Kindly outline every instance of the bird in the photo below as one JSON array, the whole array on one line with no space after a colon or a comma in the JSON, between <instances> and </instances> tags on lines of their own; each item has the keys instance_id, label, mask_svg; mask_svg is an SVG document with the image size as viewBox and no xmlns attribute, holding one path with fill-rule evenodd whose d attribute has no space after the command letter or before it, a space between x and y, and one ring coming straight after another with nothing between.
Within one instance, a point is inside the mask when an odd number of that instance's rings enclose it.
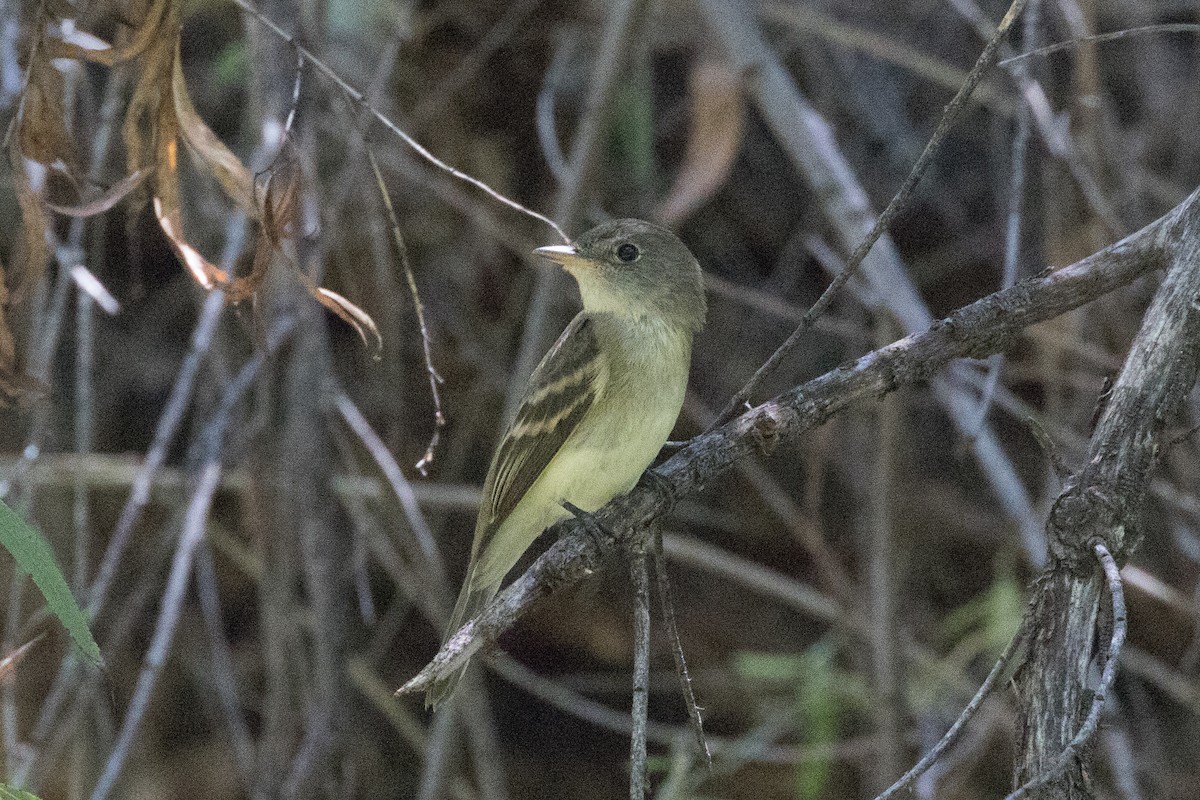
<instances>
[{"instance_id":1,"label":"bird","mask_svg":"<svg viewBox=\"0 0 1200 800\"><path fill-rule=\"evenodd\" d=\"M634 218L604 222L576 238L573 244L538 247L535 254L560 266L575 279L583 306L533 371L515 414L495 452L486 477L465 579L444 637L448 640L495 596L508 572L547 527L570 514L569 505L590 513L633 488L665 444L682 407L690 367L693 336L705 325L706 307L701 266L684 243L666 228ZM451 695L467 664L427 688L426 707L434 707Z\"/></svg>"}]
</instances>

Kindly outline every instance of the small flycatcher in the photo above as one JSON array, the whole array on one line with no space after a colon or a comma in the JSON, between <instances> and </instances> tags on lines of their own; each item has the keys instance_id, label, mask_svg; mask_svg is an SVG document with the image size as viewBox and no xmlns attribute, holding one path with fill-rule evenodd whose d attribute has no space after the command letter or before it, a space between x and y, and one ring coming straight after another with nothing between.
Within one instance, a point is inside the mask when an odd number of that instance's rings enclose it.
<instances>
[{"instance_id":1,"label":"small flycatcher","mask_svg":"<svg viewBox=\"0 0 1200 800\"><path fill-rule=\"evenodd\" d=\"M579 237L573 246L546 246L534 252L566 269L578 283L583 306L532 374L517 412L493 458L484 487L467 574L446 633L448 639L494 597L507 573L545 528L568 515L563 500L591 513L634 486L668 438L681 408L689 372L693 334L704 325L706 310L701 268L686 246L668 230L643 221L627 219L602 224ZM451 693L462 674L462 669L428 689L426 706L435 706Z\"/></svg>"}]
</instances>

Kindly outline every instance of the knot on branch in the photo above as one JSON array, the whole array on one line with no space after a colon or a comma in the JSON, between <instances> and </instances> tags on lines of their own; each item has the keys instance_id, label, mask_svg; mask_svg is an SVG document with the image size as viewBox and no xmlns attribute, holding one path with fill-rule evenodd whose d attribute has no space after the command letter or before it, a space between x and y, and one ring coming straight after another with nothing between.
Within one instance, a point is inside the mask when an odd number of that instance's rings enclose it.
<instances>
[{"instance_id":1,"label":"knot on branch","mask_svg":"<svg viewBox=\"0 0 1200 800\"><path fill-rule=\"evenodd\" d=\"M758 449L765 455L769 455L778 444L780 436L780 421L770 408L766 409L754 419L751 431L751 435Z\"/></svg>"},{"instance_id":2,"label":"knot on branch","mask_svg":"<svg viewBox=\"0 0 1200 800\"><path fill-rule=\"evenodd\" d=\"M1075 483L1064 490L1053 505L1048 519L1049 547L1051 556L1077 575L1091 574L1095 563L1094 546L1100 542L1107 550L1120 556L1125 550L1125 532L1131 510L1119 491L1109 491L1104 485Z\"/></svg>"}]
</instances>

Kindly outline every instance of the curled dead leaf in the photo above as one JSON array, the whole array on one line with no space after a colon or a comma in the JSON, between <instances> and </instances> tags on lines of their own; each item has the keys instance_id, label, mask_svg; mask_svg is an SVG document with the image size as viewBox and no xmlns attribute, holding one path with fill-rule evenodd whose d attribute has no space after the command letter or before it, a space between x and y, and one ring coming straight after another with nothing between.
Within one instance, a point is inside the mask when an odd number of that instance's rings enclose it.
<instances>
[{"instance_id":1,"label":"curled dead leaf","mask_svg":"<svg viewBox=\"0 0 1200 800\"><path fill-rule=\"evenodd\" d=\"M245 212L256 219L258 215L254 200L253 179L250 171L232 151L220 140L199 115L190 98L180 63L178 34L176 38L171 88L177 125L185 142L202 167L213 175L227 195Z\"/></svg>"},{"instance_id":2,"label":"curled dead leaf","mask_svg":"<svg viewBox=\"0 0 1200 800\"><path fill-rule=\"evenodd\" d=\"M40 192L35 188L44 185L48 170L45 166L35 161L23 158L16 148L10 148L10 154L13 170L13 183L22 219L21 240L16 273L13 277L14 301L21 301L26 293L40 278L50 256L50 249L47 243L50 221Z\"/></svg>"},{"instance_id":3,"label":"curled dead leaf","mask_svg":"<svg viewBox=\"0 0 1200 800\"><path fill-rule=\"evenodd\" d=\"M64 98L65 87L62 75L42 50L38 50L33 56L29 71L28 83L22 99L17 131L17 146L22 156L48 166L61 164L66 172L78 174L78 159L73 138L67 128Z\"/></svg>"},{"instance_id":4,"label":"curled dead leaf","mask_svg":"<svg viewBox=\"0 0 1200 800\"><path fill-rule=\"evenodd\" d=\"M169 82L175 51L175 39L178 35L178 23L171 27L164 27L161 39L155 40L142 58L133 91L122 124L122 137L126 152L127 170L132 173L154 162L160 154L161 149L158 142L164 136L174 136L178 126L172 110L169 131L161 131L164 118L164 106L171 107Z\"/></svg>"},{"instance_id":5,"label":"curled dead leaf","mask_svg":"<svg viewBox=\"0 0 1200 800\"><path fill-rule=\"evenodd\" d=\"M261 228L266 238L277 248L284 240L294 238L299 235L301 203L303 186L303 176L292 146L286 142L267 176L261 211Z\"/></svg>"},{"instance_id":6,"label":"curled dead leaf","mask_svg":"<svg viewBox=\"0 0 1200 800\"><path fill-rule=\"evenodd\" d=\"M199 284L206 289L218 288L229 280L226 272L205 258L184 236L182 210L180 199L178 152L178 125L170 103L162 102L158 114L155 180L153 203L154 212L161 228L177 256Z\"/></svg>"},{"instance_id":7,"label":"curled dead leaf","mask_svg":"<svg viewBox=\"0 0 1200 800\"><path fill-rule=\"evenodd\" d=\"M161 197L156 196L153 200L155 214L164 233L177 256L198 283L206 289L217 288L226 282L228 277L224 271L208 260L185 239L182 228L182 216L178 207L168 208Z\"/></svg>"},{"instance_id":8,"label":"curled dead leaf","mask_svg":"<svg viewBox=\"0 0 1200 800\"><path fill-rule=\"evenodd\" d=\"M63 215L83 218L97 215L109 210L136 189L153 170L148 167L144 167L127 176L86 203L71 206L67 206L46 202L47 207Z\"/></svg>"},{"instance_id":9,"label":"curled dead leaf","mask_svg":"<svg viewBox=\"0 0 1200 800\"><path fill-rule=\"evenodd\" d=\"M318 301L354 328L373 357L378 359L382 349L382 338L374 321L366 312L343 296L326 288L313 286L310 290Z\"/></svg>"}]
</instances>

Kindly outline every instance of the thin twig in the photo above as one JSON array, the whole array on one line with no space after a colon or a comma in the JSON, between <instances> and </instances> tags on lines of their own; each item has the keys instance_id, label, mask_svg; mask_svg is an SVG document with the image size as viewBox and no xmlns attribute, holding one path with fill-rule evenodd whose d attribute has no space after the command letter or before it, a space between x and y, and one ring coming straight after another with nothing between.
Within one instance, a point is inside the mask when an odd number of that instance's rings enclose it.
<instances>
[{"instance_id":1,"label":"thin twig","mask_svg":"<svg viewBox=\"0 0 1200 800\"><path fill-rule=\"evenodd\" d=\"M196 551L205 534L209 512L222 472L221 453L227 431L234 418L234 409L252 385L267 358L290 334L293 326L290 320L285 320L271 333L266 348L249 360L230 384L210 424L201 435L201 444L204 449L204 463L184 516L184 522L166 587L160 605L160 612L148 650L115 745L90 796L90 800L105 800L117 781L128 757L170 649L181 613Z\"/></svg>"},{"instance_id":2,"label":"thin twig","mask_svg":"<svg viewBox=\"0 0 1200 800\"><path fill-rule=\"evenodd\" d=\"M509 198L482 181L453 167L440 159L404 131L399 125L373 106L362 93L268 17L245 0L232 0L235 4L248 13L286 43L293 48L319 72L338 87L352 102L361 107L429 163L457 179L472 185L499 202L549 226L558 234L564 243L569 243L570 239L558 224L546 216L532 210Z\"/></svg>"},{"instance_id":3,"label":"thin twig","mask_svg":"<svg viewBox=\"0 0 1200 800\"><path fill-rule=\"evenodd\" d=\"M229 742L243 788L251 797L255 797L256 757L254 738L242 713L242 703L239 697L239 683L232 652L226 639L216 571L210 548L202 542L196 557L196 577L195 582L203 620L209 638L210 660L209 677L215 690L217 704L220 708L228 730Z\"/></svg>"},{"instance_id":4,"label":"thin twig","mask_svg":"<svg viewBox=\"0 0 1200 800\"><path fill-rule=\"evenodd\" d=\"M1018 271L1017 267L1021 248L1021 235L1028 154L1028 145L1032 126L1031 111L1027 103L1018 103L1016 109L1016 129L1011 147L1011 171L1009 183L1009 207L1005 231L1005 244L1001 288L1007 288L1016 282ZM989 359L989 368L979 405L976 427L981 428L986 420L994 398L1004 360L1004 354L996 354ZM1023 46L1027 48L1036 47L1039 32L1041 0L1031 0L1023 27Z\"/></svg>"},{"instance_id":5,"label":"thin twig","mask_svg":"<svg viewBox=\"0 0 1200 800\"><path fill-rule=\"evenodd\" d=\"M677 676L679 681L695 743L702 754L708 771L712 771L712 754L704 732L702 714L702 710L696 700L691 677L686 661L678 629L670 580L665 559L661 528L656 528L653 537L653 548L654 564L665 629L671 644L675 662Z\"/></svg>"},{"instance_id":6,"label":"thin twig","mask_svg":"<svg viewBox=\"0 0 1200 800\"><path fill-rule=\"evenodd\" d=\"M76 331L78 340L75 352L75 388L76 392L74 420L75 454L83 459L93 450L95 422L95 313L94 302L90 294L81 290L76 293ZM72 587L77 596L82 596L87 583L91 518L89 495L82 470L76 469L72 503L74 535L74 545Z\"/></svg>"},{"instance_id":7,"label":"thin twig","mask_svg":"<svg viewBox=\"0 0 1200 800\"><path fill-rule=\"evenodd\" d=\"M154 688L171 646L191 572L192 556L204 533L210 505L220 478L221 466L218 460L207 464L201 473L186 514L177 552L161 604L161 610L149 648L116 743L91 794L91 800L105 800L114 786L126 762L146 711Z\"/></svg>"},{"instance_id":8,"label":"thin twig","mask_svg":"<svg viewBox=\"0 0 1200 800\"><path fill-rule=\"evenodd\" d=\"M216 290L207 295L191 339L189 351L182 364L163 411L159 418L151 444L130 488L129 496L123 508L88 594L86 610L93 621L104 606L108 589L114 578L129 538L149 499L156 474L166 460L170 446L190 404L199 368L211 345L225 302L223 292Z\"/></svg>"},{"instance_id":9,"label":"thin twig","mask_svg":"<svg viewBox=\"0 0 1200 800\"><path fill-rule=\"evenodd\" d=\"M872 689L874 695L873 726L880 743L879 752L872 766L872 790L886 787L903 768L901 731L902 725L903 670L897 654L896 608L897 602L897 564L905 561L903 538L896 534L892 499L897 496L897 464L902 422L902 397L893 397L889 402L879 404L875 413L874 440L869 446L875 453L868 486L863 491L862 502L869 506L863 515L863 524L868 530L866 609L869 622L869 653ZM874 334L877 344L884 345L894 339L895 322L888 315L876 319Z\"/></svg>"},{"instance_id":10,"label":"thin twig","mask_svg":"<svg viewBox=\"0 0 1200 800\"><path fill-rule=\"evenodd\" d=\"M363 444L379 468L400 505L409 526L412 530L422 556L433 575L445 581L445 565L413 488L386 446L357 406L344 391L337 391L334 396L334 402L339 414L353 433Z\"/></svg>"},{"instance_id":11,"label":"thin twig","mask_svg":"<svg viewBox=\"0 0 1200 800\"><path fill-rule=\"evenodd\" d=\"M568 167L559 139L555 122L555 110L556 96L562 83L577 37L569 33L560 37L554 49L550 64L544 74L542 84L536 100L536 130L543 157L550 172L559 183L565 181Z\"/></svg>"},{"instance_id":12,"label":"thin twig","mask_svg":"<svg viewBox=\"0 0 1200 800\"><path fill-rule=\"evenodd\" d=\"M422 754L424 761L416 800L438 800L444 796L444 790L451 753L454 747L456 730L454 714L442 713L434 715Z\"/></svg>"},{"instance_id":13,"label":"thin twig","mask_svg":"<svg viewBox=\"0 0 1200 800\"><path fill-rule=\"evenodd\" d=\"M280 141L286 141L290 136L300 104L300 96L303 76L304 56L297 51L297 56L291 97ZM284 148L279 148L281 154Z\"/></svg>"},{"instance_id":14,"label":"thin twig","mask_svg":"<svg viewBox=\"0 0 1200 800\"><path fill-rule=\"evenodd\" d=\"M854 177L854 166L837 145L834 128L804 97L788 69L760 31L752 14L742 5L716 0L706 0L702 3L712 35L722 42L733 68L744 75L745 89L791 162L806 179L845 251L856 249L876 219L867 192ZM1016 522L1032 563L1041 564L1045 550L1041 521L1017 471L989 425L980 430L974 423L977 399L958 383L963 370L956 365L949 376L934 379L934 394L961 433L965 427L977 431L971 448L1004 512ZM894 242L884 234L864 259L860 270L871 293L900 323L904 333L911 335L925 330L936 321L905 267Z\"/></svg>"},{"instance_id":15,"label":"thin twig","mask_svg":"<svg viewBox=\"0 0 1200 800\"><path fill-rule=\"evenodd\" d=\"M1125 229L1109 200L1105 196L1093 171L1083 160L1071 137L1071 131L1053 111L1048 97L1042 86L1028 76L1025 63L1016 63L1006 67L1032 111L1038 132L1050 153L1065 163L1080 192L1111 234L1116 235ZM954 9L976 28L977 35L987 42L995 33L990 20L976 0L949 0ZM1012 52L1008 47L1001 47L1001 54L1007 56Z\"/></svg>"},{"instance_id":16,"label":"thin twig","mask_svg":"<svg viewBox=\"0 0 1200 800\"><path fill-rule=\"evenodd\" d=\"M630 800L645 800L647 792L646 764L647 760L647 730L650 666L650 610L649 555L644 541L633 549L630 555L630 566L634 597L634 656L631 718L632 722L630 757Z\"/></svg>"},{"instance_id":17,"label":"thin twig","mask_svg":"<svg viewBox=\"0 0 1200 800\"><path fill-rule=\"evenodd\" d=\"M467 700L459 703L456 713L467 737L472 757L477 784L480 790L480 800L508 800L507 781L504 766L504 753L500 746L496 721L481 672L477 671L468 676Z\"/></svg>"},{"instance_id":18,"label":"thin twig","mask_svg":"<svg viewBox=\"0 0 1200 800\"><path fill-rule=\"evenodd\" d=\"M875 798L875 800L887 800L911 786L913 782L932 767L950 747L956 743L964 729L991 693L1002 676L1009 673L1012 660L1024 641L1026 625L1024 619L1021 625L1008 644L975 694L963 709L959 716L935 746L899 779L886 790Z\"/></svg>"},{"instance_id":19,"label":"thin twig","mask_svg":"<svg viewBox=\"0 0 1200 800\"><path fill-rule=\"evenodd\" d=\"M844 269L830 284L801 320L800 324L787 339L754 374L744 387L735 393L709 430L713 430L737 416L764 382L798 345L801 338L830 305L835 296L857 271L867 254L903 208L963 109L975 87L995 62L999 46L1012 24L1020 14L1027 0L1013 0L993 35L978 58L960 89L946 107L941 120L905 181L879 216L867 235L849 256Z\"/></svg>"},{"instance_id":20,"label":"thin twig","mask_svg":"<svg viewBox=\"0 0 1200 800\"><path fill-rule=\"evenodd\" d=\"M52 295L42 321L28 346L31 353L29 374L37 380L48 385L54 358L64 326L65 310L73 281L69 277L69 268L61 268L56 278ZM5 651L15 648L23 618L23 598L27 577L14 563L12 576L8 584L8 597L1 645ZM36 407L21 458L10 481L17 481L40 456L44 440L49 434L52 404L43 402ZM0 725L5 753L14 753L17 744L16 682L6 681L0 688ZM34 497L27 485L24 492L19 498L18 510L27 517ZM62 260L64 248L58 247L57 256ZM6 494L9 487L4 485L0 490L0 496ZM73 656L63 660L75 664Z\"/></svg>"},{"instance_id":21,"label":"thin twig","mask_svg":"<svg viewBox=\"0 0 1200 800\"><path fill-rule=\"evenodd\" d=\"M424 454L414 465L423 477L428 475L427 469L435 457L435 451L440 441L441 431L445 424L445 418L442 410L439 386L444 380L433 365L431 346L431 338L425 316L424 309L417 286L402 231L379 165L370 145L363 145L389 219L397 258L401 267L412 299L421 337L424 360L434 408L434 429Z\"/></svg>"},{"instance_id":22,"label":"thin twig","mask_svg":"<svg viewBox=\"0 0 1200 800\"><path fill-rule=\"evenodd\" d=\"M1006 800L1018 800L1063 775L1076 758L1079 752L1095 733L1109 692L1115 678L1120 653L1125 641L1127 630L1127 616L1120 570L1104 542L1094 541L1093 553L1102 566L1111 601L1112 631L1106 654L1106 659L1099 684L1094 691L1091 709L1076 734L1062 751L1058 759L1052 767L1024 784L1007 796Z\"/></svg>"},{"instance_id":23,"label":"thin twig","mask_svg":"<svg viewBox=\"0 0 1200 800\"><path fill-rule=\"evenodd\" d=\"M1200 24L1188 23L1164 23L1130 28L1108 33L1084 36L1045 46L1006 58L998 62L998 66L1006 66L1028 59L1047 55L1088 43L1105 43L1137 35L1180 32L1196 33L1200 34Z\"/></svg>"}]
</instances>

